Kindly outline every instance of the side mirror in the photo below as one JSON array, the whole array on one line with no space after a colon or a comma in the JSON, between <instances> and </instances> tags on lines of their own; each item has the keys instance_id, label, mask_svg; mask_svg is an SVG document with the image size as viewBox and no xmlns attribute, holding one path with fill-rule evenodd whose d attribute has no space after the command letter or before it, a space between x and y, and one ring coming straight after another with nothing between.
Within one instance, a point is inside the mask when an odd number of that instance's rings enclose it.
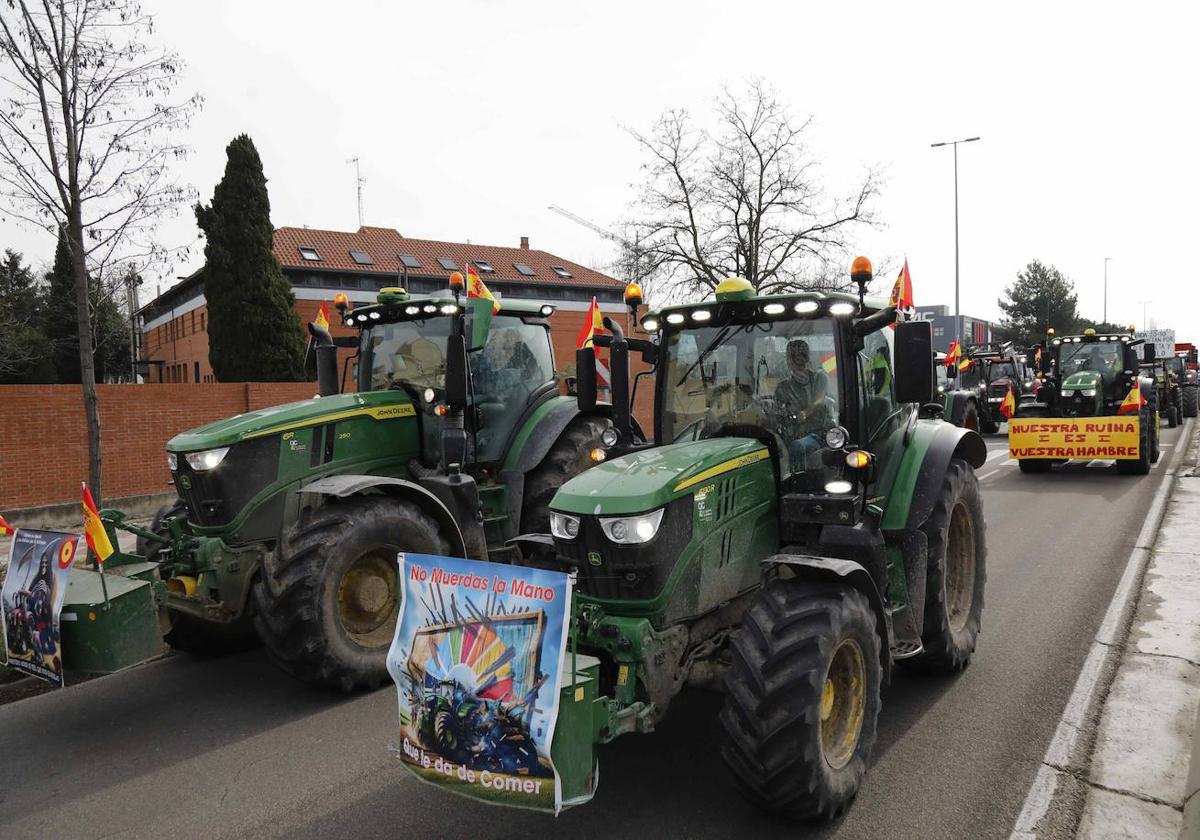
<instances>
[{"instance_id":1,"label":"side mirror","mask_svg":"<svg viewBox=\"0 0 1200 840\"><path fill-rule=\"evenodd\" d=\"M953 363L947 366L946 373L948 379L951 380L957 379L959 373L958 369L957 364Z\"/></svg>"},{"instance_id":2,"label":"side mirror","mask_svg":"<svg viewBox=\"0 0 1200 840\"><path fill-rule=\"evenodd\" d=\"M466 340L462 335L452 334L447 339L446 369L445 374L446 402L450 409L465 410L467 406L468 388L468 366Z\"/></svg>"},{"instance_id":3,"label":"side mirror","mask_svg":"<svg viewBox=\"0 0 1200 840\"><path fill-rule=\"evenodd\" d=\"M894 384L897 403L912 403L923 404L933 401L935 397L935 377L933 367L932 323L927 321L906 321L897 323L894 340L895 361L894 366Z\"/></svg>"},{"instance_id":4,"label":"side mirror","mask_svg":"<svg viewBox=\"0 0 1200 840\"><path fill-rule=\"evenodd\" d=\"M576 350L576 390L578 407L581 412L590 412L594 410L597 400L596 358L592 348L586 347Z\"/></svg>"},{"instance_id":5,"label":"side mirror","mask_svg":"<svg viewBox=\"0 0 1200 840\"><path fill-rule=\"evenodd\" d=\"M1152 363L1156 361L1155 349L1155 345L1148 342L1143 345L1143 360L1148 363Z\"/></svg>"}]
</instances>

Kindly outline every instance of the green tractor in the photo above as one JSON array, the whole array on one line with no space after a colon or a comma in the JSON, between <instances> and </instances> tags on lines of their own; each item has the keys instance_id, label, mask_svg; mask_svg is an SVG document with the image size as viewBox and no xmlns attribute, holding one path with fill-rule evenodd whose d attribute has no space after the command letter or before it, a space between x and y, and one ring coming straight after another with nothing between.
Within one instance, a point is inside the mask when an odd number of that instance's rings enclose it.
<instances>
[{"instance_id":1,"label":"green tractor","mask_svg":"<svg viewBox=\"0 0 1200 840\"><path fill-rule=\"evenodd\" d=\"M979 432L981 428L981 419L984 409L983 405L984 391L976 368L972 366L962 372L953 361L949 366L945 364L946 353L938 352L935 356L937 399L943 403L943 418L957 426Z\"/></svg>"},{"instance_id":2,"label":"green tractor","mask_svg":"<svg viewBox=\"0 0 1200 840\"><path fill-rule=\"evenodd\" d=\"M563 770L564 802L590 793L594 746L626 733L652 731L686 683L724 679L721 754L745 796L769 811L797 819L830 819L844 810L860 787L875 739L882 692L895 663L933 675L962 671L975 649L983 606L986 546L982 500L974 469L985 462L986 448L978 433L943 422L935 394L931 329L928 322L898 322L895 308L864 298L871 263L859 257L852 273L860 293L756 295L748 282L734 277L718 285L714 301L666 307L641 321L655 341L611 336L614 376L631 349L656 361L653 441L638 445L618 419L610 459L563 484L551 504L551 536L525 543L524 564L572 572L576 578L568 658L578 681L564 689L553 744L554 765ZM614 388L614 417L628 417L623 392ZM587 376L583 376L579 399L589 404ZM592 698L587 714L571 699Z\"/></svg>"},{"instance_id":3,"label":"green tractor","mask_svg":"<svg viewBox=\"0 0 1200 840\"><path fill-rule=\"evenodd\" d=\"M1175 358L1151 358L1152 344L1147 344L1148 351L1140 366L1143 377L1153 380L1157 403L1160 415L1165 417L1169 428L1176 428L1182 420L1182 388L1180 379L1175 370Z\"/></svg>"},{"instance_id":4,"label":"green tractor","mask_svg":"<svg viewBox=\"0 0 1200 840\"><path fill-rule=\"evenodd\" d=\"M1125 333L1099 334L1089 327L1082 335L1062 336L1048 335L1040 354L1041 386L1035 399L1021 402L1009 426L1010 449L1022 473L1048 473L1054 464L1078 458L1114 458L1120 474L1146 475L1159 458L1159 402L1154 377L1142 375L1141 363L1153 363L1154 346ZM1092 422L1107 418L1129 420L1137 427L1122 431L1110 423ZM1073 424L1031 424L1044 427L1034 430L1026 421L1045 420L1081 421ZM1118 442L1113 434L1129 437L1128 445L1112 449ZM1137 347L1144 344L1143 360L1139 358Z\"/></svg>"},{"instance_id":5,"label":"green tractor","mask_svg":"<svg viewBox=\"0 0 1200 840\"><path fill-rule=\"evenodd\" d=\"M130 525L119 511L102 511L107 526L139 535L139 555L116 555L105 568L123 567L153 583L170 646L199 654L218 654L259 638L282 669L307 682L349 689L375 686L386 679L385 659L398 616L396 552L413 551L507 562L519 553L508 542L521 533L547 529L549 500L565 481L590 466L610 421L607 405L581 413L575 399L561 395L548 331L553 306L505 300L494 315L489 301L463 298L456 291L424 298L385 288L375 304L342 312L345 323L357 328L356 393L339 394L336 349L327 332L314 327L321 397L228 418L178 435L167 443L167 458L180 500L147 530ZM88 669L82 653L70 666ZM83 638L75 650L97 648Z\"/></svg>"}]
</instances>

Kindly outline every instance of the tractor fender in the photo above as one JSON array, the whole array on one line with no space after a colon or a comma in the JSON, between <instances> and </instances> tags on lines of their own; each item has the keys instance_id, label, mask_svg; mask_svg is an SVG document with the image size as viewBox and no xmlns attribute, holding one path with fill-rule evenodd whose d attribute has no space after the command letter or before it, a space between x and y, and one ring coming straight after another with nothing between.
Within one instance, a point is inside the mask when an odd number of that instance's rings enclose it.
<instances>
[{"instance_id":1,"label":"tractor fender","mask_svg":"<svg viewBox=\"0 0 1200 840\"><path fill-rule=\"evenodd\" d=\"M921 421L918 425L911 442L902 455L902 460L893 486L887 490L888 500L881 525L885 533L919 528L930 516L940 494L945 476L952 458L960 457L976 469L986 462L987 448L979 432L936 421Z\"/></svg>"},{"instance_id":2,"label":"tractor fender","mask_svg":"<svg viewBox=\"0 0 1200 840\"><path fill-rule=\"evenodd\" d=\"M875 615L877 632L880 638L881 666L886 680L891 666L891 636L890 623L882 597L869 571L861 563L851 560L810 555L788 554L777 554L762 561L766 568L785 566L789 568L795 577L810 581L846 585L864 594L867 598Z\"/></svg>"},{"instance_id":3,"label":"tractor fender","mask_svg":"<svg viewBox=\"0 0 1200 840\"><path fill-rule=\"evenodd\" d=\"M413 482L393 477L373 475L348 475L344 474L325 477L299 487L298 493L340 498L358 495L371 491L410 501L434 520L450 544L450 553L454 556L467 557L464 537L458 524L451 512L443 502L430 491Z\"/></svg>"}]
</instances>

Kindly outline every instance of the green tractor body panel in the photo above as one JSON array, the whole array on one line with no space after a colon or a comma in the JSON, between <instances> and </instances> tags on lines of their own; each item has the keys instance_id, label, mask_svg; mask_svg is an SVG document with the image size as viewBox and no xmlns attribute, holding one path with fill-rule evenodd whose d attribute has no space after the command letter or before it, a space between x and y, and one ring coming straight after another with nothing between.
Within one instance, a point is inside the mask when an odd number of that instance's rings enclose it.
<instances>
[{"instance_id":1,"label":"green tractor body panel","mask_svg":"<svg viewBox=\"0 0 1200 840\"><path fill-rule=\"evenodd\" d=\"M683 495L694 493L695 488L729 471L768 459L767 449L758 441L736 438L717 438L708 440L668 445L630 454L601 464L566 483L555 497L554 508L565 512L598 515L610 515L642 513L662 506Z\"/></svg>"},{"instance_id":2,"label":"green tractor body panel","mask_svg":"<svg viewBox=\"0 0 1200 840\"><path fill-rule=\"evenodd\" d=\"M1102 377L1100 373L1092 371L1078 371L1067 376L1063 381L1061 388L1063 392L1073 392L1080 400L1072 404L1071 411L1077 416L1095 416L1103 413L1103 401L1104 393ZM1091 397L1081 392L1088 390L1094 391Z\"/></svg>"}]
</instances>

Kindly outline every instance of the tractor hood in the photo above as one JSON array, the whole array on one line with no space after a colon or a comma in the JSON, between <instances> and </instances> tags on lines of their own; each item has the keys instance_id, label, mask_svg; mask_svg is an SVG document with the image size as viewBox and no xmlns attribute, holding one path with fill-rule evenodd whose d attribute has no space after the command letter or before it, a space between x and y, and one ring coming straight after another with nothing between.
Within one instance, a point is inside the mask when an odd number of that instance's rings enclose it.
<instances>
[{"instance_id":1,"label":"tractor hood","mask_svg":"<svg viewBox=\"0 0 1200 840\"><path fill-rule=\"evenodd\" d=\"M1095 388L1097 389L1101 388L1102 377L1100 373L1095 371L1079 371L1069 375L1063 382L1062 389L1070 389L1074 390Z\"/></svg>"},{"instance_id":2,"label":"tractor hood","mask_svg":"<svg viewBox=\"0 0 1200 840\"><path fill-rule=\"evenodd\" d=\"M583 472L563 485L553 499L552 508L559 511L585 515L614 515L646 512L662 506L680 496L693 492L696 486L710 478L770 457L766 447L755 439L724 437L699 441L667 445L629 454L600 464Z\"/></svg>"},{"instance_id":3,"label":"tractor hood","mask_svg":"<svg viewBox=\"0 0 1200 840\"><path fill-rule=\"evenodd\" d=\"M379 420L415 416L415 408L407 394L397 390L359 394L352 393L321 397L266 408L222 419L182 433L167 441L167 451L187 452L232 445L241 441L362 415Z\"/></svg>"}]
</instances>

